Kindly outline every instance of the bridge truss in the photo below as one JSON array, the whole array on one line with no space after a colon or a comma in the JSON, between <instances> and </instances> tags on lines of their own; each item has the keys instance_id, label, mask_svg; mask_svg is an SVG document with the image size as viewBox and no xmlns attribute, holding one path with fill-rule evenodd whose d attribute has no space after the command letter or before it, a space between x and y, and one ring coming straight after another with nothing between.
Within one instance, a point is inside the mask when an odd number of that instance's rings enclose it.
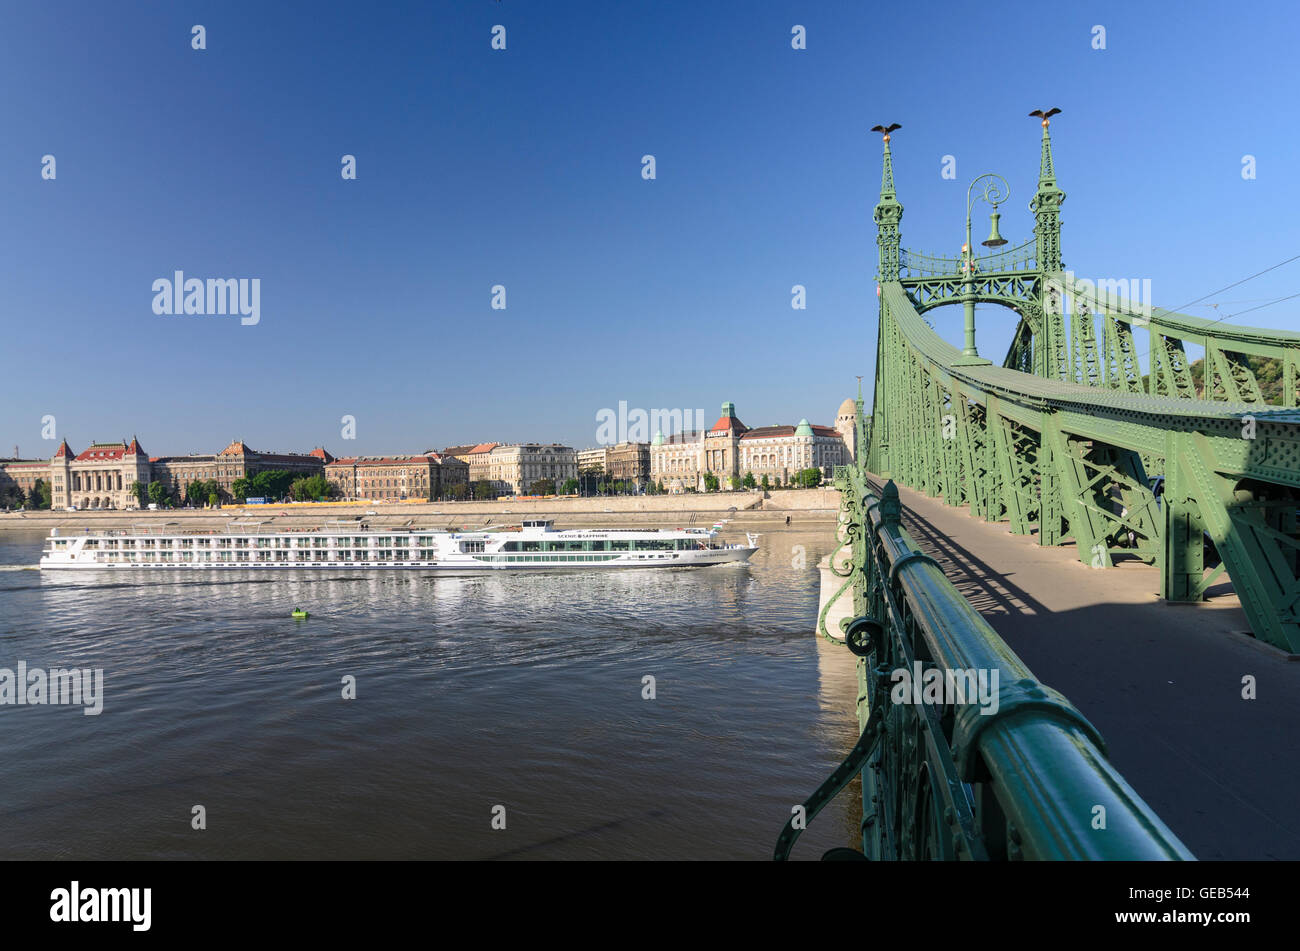
<instances>
[{"instance_id":1,"label":"bridge truss","mask_svg":"<svg viewBox=\"0 0 1300 951\"><path fill-rule=\"evenodd\" d=\"M1198 602L1226 572L1258 638L1300 654L1300 412L1296 408L1300 334L1237 327L1154 309L1073 275L1061 267L1059 210L1065 196L1056 183L1045 115L1033 239L1020 247L972 259L919 255L903 248L887 130L877 222L879 319L874 400L869 420L858 397L858 459L835 473L841 493L840 546L830 558L830 572L845 580L830 600L852 593L854 614L833 635L819 619L821 634L858 654L860 738L848 757L788 820L776 844L776 858L788 858L802 827L856 777L862 777L862 850L833 850L825 856L888 859L1191 859L1191 854L1106 760L1102 738L1067 699L1039 682L902 528L895 480L1049 546L1074 544L1082 561L1102 569L1128 557L1158 566L1163 598ZM1013 342L1001 366L950 345L935 333L923 314L953 303L994 303L1020 315ZM976 671L998 675L997 703L980 708L967 697L910 701L893 690L899 670L950 678ZM1266 405L1251 356L1278 360L1282 405ZM1205 352L1200 388L1188 360L1188 344ZM1147 373L1143 374L1136 330L1148 333ZM878 496L868 483L869 472L889 480Z\"/></svg>"},{"instance_id":2,"label":"bridge truss","mask_svg":"<svg viewBox=\"0 0 1300 951\"><path fill-rule=\"evenodd\" d=\"M1082 562L1103 569L1128 556L1160 567L1160 595L1169 601L1198 601L1226 573L1258 638L1292 653L1300 653L1300 416L1296 408L1300 333L1240 327L1160 310L1120 295L1113 286L1077 279L1061 265L1059 210L1065 196L1056 183L1048 124L1044 120L1039 185L1029 206L1036 220L1033 239L1018 248L974 258L973 274L966 274L964 259L917 255L900 246L901 204L896 197L889 141L885 142L880 200L876 207L880 315L872 418L860 465L991 521L1006 521L1011 532L1036 535L1039 545L1075 544ZM1019 315L1018 327L1002 367L963 353L940 338L922 315L935 307L971 301L1007 306ZM1282 405L1266 404L1249 357L1278 360ZM1202 384L1198 393L1186 346L1204 348ZM1138 331L1148 334L1148 373L1141 372Z\"/></svg>"}]
</instances>

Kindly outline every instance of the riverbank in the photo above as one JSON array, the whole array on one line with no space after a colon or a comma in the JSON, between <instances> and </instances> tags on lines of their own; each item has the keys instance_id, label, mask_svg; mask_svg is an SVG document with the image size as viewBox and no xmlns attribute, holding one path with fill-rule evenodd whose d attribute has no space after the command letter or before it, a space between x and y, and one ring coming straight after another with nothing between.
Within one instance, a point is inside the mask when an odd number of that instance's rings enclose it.
<instances>
[{"instance_id":1,"label":"riverbank","mask_svg":"<svg viewBox=\"0 0 1300 951\"><path fill-rule=\"evenodd\" d=\"M375 527L479 528L493 524L516 524L524 518L551 518L559 527L637 525L709 526L723 517L739 527L833 521L839 508L839 492L833 488L650 496L634 496L470 502L347 503L233 506L216 509L140 511L35 511L0 514L0 531L58 528L62 531L102 530L144 524L185 529L223 528L231 519L259 519L271 525L293 528L320 527L332 519L363 520Z\"/></svg>"}]
</instances>

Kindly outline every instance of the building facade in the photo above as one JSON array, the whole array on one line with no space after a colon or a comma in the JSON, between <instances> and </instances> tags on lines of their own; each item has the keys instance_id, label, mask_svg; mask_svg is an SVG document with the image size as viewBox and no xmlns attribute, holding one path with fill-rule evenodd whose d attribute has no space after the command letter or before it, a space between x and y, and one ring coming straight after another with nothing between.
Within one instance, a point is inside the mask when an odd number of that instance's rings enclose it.
<instances>
[{"instance_id":1,"label":"building facade","mask_svg":"<svg viewBox=\"0 0 1300 951\"><path fill-rule=\"evenodd\" d=\"M703 430L692 430L666 436L657 432L650 446L650 479L661 484L669 491L675 493L693 489L703 489Z\"/></svg>"},{"instance_id":2,"label":"building facade","mask_svg":"<svg viewBox=\"0 0 1300 951\"><path fill-rule=\"evenodd\" d=\"M739 440L738 463L741 476L751 473L760 484L764 475L771 483L778 479L785 485L800 471L806 469L819 469L824 478L831 478L835 466L848 462L848 452L840 432L832 427L812 425L805 418L796 426L769 426L749 430Z\"/></svg>"},{"instance_id":3,"label":"building facade","mask_svg":"<svg viewBox=\"0 0 1300 951\"><path fill-rule=\"evenodd\" d=\"M577 468L580 473L596 473L603 479L635 484L640 490L650 478L650 443L626 442L610 446L580 450L577 454Z\"/></svg>"},{"instance_id":4,"label":"building facade","mask_svg":"<svg viewBox=\"0 0 1300 951\"><path fill-rule=\"evenodd\" d=\"M37 460L16 458L0 459L0 506L8 506L19 492L24 502L32 498L37 482L50 483L50 460Z\"/></svg>"},{"instance_id":5,"label":"building facade","mask_svg":"<svg viewBox=\"0 0 1300 951\"><path fill-rule=\"evenodd\" d=\"M38 478L50 484L52 509L133 509L140 507L134 486L160 482L171 497L183 500L191 481L215 481L224 495L232 498L234 481L266 470L285 470L297 477L321 474L325 463L333 458L322 448L308 454L256 452L237 440L217 454L162 457L148 457L134 436L130 442L94 443L77 454L64 439L49 462L26 460L0 462L0 490L7 480L23 488L27 495Z\"/></svg>"},{"instance_id":6,"label":"building facade","mask_svg":"<svg viewBox=\"0 0 1300 951\"><path fill-rule=\"evenodd\" d=\"M288 471L295 479L323 474L325 464L334 458L321 447L307 454L291 453L269 453L253 450L240 440L235 440L215 455L168 456L151 458L152 480L161 482L171 495L185 501L189 485L196 481L215 481L223 498L234 498L234 482L266 471ZM208 500L194 500L200 504Z\"/></svg>"},{"instance_id":7,"label":"building facade","mask_svg":"<svg viewBox=\"0 0 1300 951\"><path fill-rule=\"evenodd\" d=\"M467 463L470 483L487 482L493 482L492 455L493 450L497 448L498 443L484 443L474 446L463 458Z\"/></svg>"},{"instance_id":8,"label":"building facade","mask_svg":"<svg viewBox=\"0 0 1300 951\"><path fill-rule=\"evenodd\" d=\"M409 499L438 500L455 491L452 486L467 486L469 465L454 457L429 452L416 455L366 456L335 459L324 466L324 475L342 499L399 501Z\"/></svg>"},{"instance_id":9,"label":"building facade","mask_svg":"<svg viewBox=\"0 0 1300 951\"><path fill-rule=\"evenodd\" d=\"M565 481L578 475L578 453L573 448L556 444L520 444L516 445L498 445L491 451L490 480L499 494L527 494L535 482L546 479L554 480L557 492Z\"/></svg>"},{"instance_id":10,"label":"building facade","mask_svg":"<svg viewBox=\"0 0 1300 951\"><path fill-rule=\"evenodd\" d=\"M603 475L607 472L607 460L609 451L607 447L597 447L577 451L577 465L580 473L597 473Z\"/></svg>"},{"instance_id":11,"label":"building facade","mask_svg":"<svg viewBox=\"0 0 1300 951\"><path fill-rule=\"evenodd\" d=\"M665 436L658 432L649 448L649 477L671 492L705 489L705 473L717 476L721 488L741 488L745 475L752 474L757 484L767 475L769 484L788 484L800 470L816 468L827 478L832 477L834 466L849 462L848 449L840 429L809 424L806 418L796 425L780 425L749 429L736 415L734 403L722 403L721 417L709 429Z\"/></svg>"},{"instance_id":12,"label":"building facade","mask_svg":"<svg viewBox=\"0 0 1300 951\"><path fill-rule=\"evenodd\" d=\"M644 487L650 476L650 444L642 442L624 442L611 447L607 450L606 472L613 480L635 483L639 488Z\"/></svg>"},{"instance_id":13,"label":"building facade","mask_svg":"<svg viewBox=\"0 0 1300 951\"><path fill-rule=\"evenodd\" d=\"M152 479L152 464L135 437L130 442L94 443L80 453L74 454L66 440L62 441L50 462L51 508L106 509L139 508L134 486L138 482L147 485Z\"/></svg>"}]
</instances>

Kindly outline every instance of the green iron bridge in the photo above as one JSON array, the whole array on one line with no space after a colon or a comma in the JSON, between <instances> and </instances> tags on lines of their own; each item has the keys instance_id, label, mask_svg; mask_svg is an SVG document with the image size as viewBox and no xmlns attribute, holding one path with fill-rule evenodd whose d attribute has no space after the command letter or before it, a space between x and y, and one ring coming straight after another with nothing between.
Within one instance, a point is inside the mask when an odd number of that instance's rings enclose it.
<instances>
[{"instance_id":1,"label":"green iron bridge","mask_svg":"<svg viewBox=\"0 0 1300 951\"><path fill-rule=\"evenodd\" d=\"M879 315L874 399L868 420L858 399L858 459L835 474L841 492L840 545L829 564L841 581L834 597L852 597L852 612L831 632L823 610L818 630L858 656L860 739L848 758L792 816L777 843L776 858L787 858L804 823L858 777L862 787L862 854L871 859L1190 859L1193 855L1109 763L1101 734L1060 694L1042 684L903 529L897 483L1051 548L1071 546L1082 563L1101 570L1133 558L1157 568L1160 597L1169 602L1198 602L1226 575L1259 642L1300 655L1300 414L1297 404L1300 333L1240 327L1165 311L1120 294L1121 283L1079 281L1062 264L1059 212L1065 196L1056 179L1048 121L1054 111L1042 117L1040 172L1033 198L1034 237L1020 247L1002 251L996 209L1010 191L997 175L979 176L968 191L967 243L955 258L920 255L903 248L888 128L885 135L877 225ZM967 672L996 673L997 705L980 707L964 698L902 703L890 696L899 671L934 671L951 683ZM976 304L1000 304L1019 316L1011 345L1000 366L979 356L973 335ZM924 314L954 303L965 307L965 348L941 340ZM974 254L968 213L978 197L994 205L990 254ZM1280 364L1281 405L1266 404L1250 358L1270 358ZM1200 388L1188 360L1189 345L1204 350ZM1146 334L1147 374L1141 368L1141 335Z\"/></svg>"}]
</instances>

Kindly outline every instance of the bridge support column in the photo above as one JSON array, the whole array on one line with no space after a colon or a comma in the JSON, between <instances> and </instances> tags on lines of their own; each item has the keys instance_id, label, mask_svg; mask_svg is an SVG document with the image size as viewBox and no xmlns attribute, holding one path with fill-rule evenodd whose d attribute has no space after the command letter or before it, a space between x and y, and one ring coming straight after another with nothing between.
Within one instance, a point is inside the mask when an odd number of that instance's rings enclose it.
<instances>
[{"instance_id":1,"label":"bridge support column","mask_svg":"<svg viewBox=\"0 0 1300 951\"><path fill-rule=\"evenodd\" d=\"M1160 597L1173 602L1198 602L1203 600L1202 580L1204 573L1204 541L1205 523L1198 497L1201 493L1190 477L1185 465L1178 464L1192 447L1186 443L1186 434L1171 431L1166 437L1166 459L1174 462L1166 466L1164 490L1162 499L1165 521L1165 543L1162 547Z\"/></svg>"},{"instance_id":2,"label":"bridge support column","mask_svg":"<svg viewBox=\"0 0 1300 951\"><path fill-rule=\"evenodd\" d=\"M1201 433L1176 432L1168 434L1167 485L1174 471L1183 482L1180 494L1192 496L1201 523L1189 522L1185 533L1190 535L1199 527L1212 541L1223 564L1204 578L1191 571L1185 572L1187 585L1197 593L1193 600L1200 600L1211 583L1225 568L1257 638L1292 653L1300 653L1300 554L1300 540L1296 536L1296 509L1300 502L1293 493L1218 472L1216 462L1220 457L1210 439ZM1200 538L1185 538L1184 549L1194 557L1194 549L1204 544ZM1167 557L1172 560L1176 552L1167 548Z\"/></svg>"},{"instance_id":3,"label":"bridge support column","mask_svg":"<svg viewBox=\"0 0 1300 951\"><path fill-rule=\"evenodd\" d=\"M1107 537L1107 524L1096 499L1099 481L1091 478L1083 457L1083 447L1057 425L1043 435L1049 443L1059 476L1062 507L1069 524L1069 531L1075 540L1081 562L1092 567L1109 568L1113 565Z\"/></svg>"},{"instance_id":4,"label":"bridge support column","mask_svg":"<svg viewBox=\"0 0 1300 951\"><path fill-rule=\"evenodd\" d=\"M1064 541L1069 531L1062 502L1059 469L1060 464L1053 451L1053 445L1060 439L1060 431L1053 413L1043 412L1040 430L1040 442L1038 459L1040 474L1039 488L1040 492L1038 544L1044 547L1057 547Z\"/></svg>"}]
</instances>

